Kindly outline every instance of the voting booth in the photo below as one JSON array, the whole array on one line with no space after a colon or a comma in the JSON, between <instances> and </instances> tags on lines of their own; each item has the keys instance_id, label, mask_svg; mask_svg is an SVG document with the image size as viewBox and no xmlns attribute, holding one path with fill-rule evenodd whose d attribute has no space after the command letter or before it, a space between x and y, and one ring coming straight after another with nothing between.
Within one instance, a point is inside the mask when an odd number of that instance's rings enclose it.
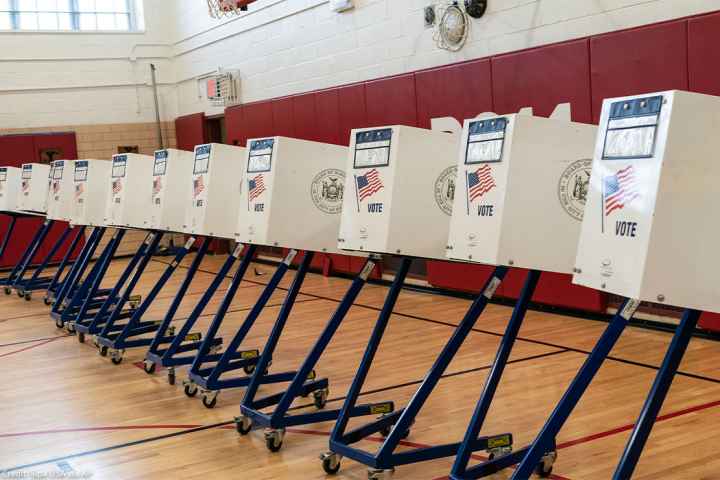
<instances>
[{"instance_id":1,"label":"voting booth","mask_svg":"<svg viewBox=\"0 0 720 480\"><path fill-rule=\"evenodd\" d=\"M593 176L577 254L575 283L630 298L716 312L720 311L715 268L720 262L720 253L711 239L720 236L720 223L703 218L702 212L715 212L720 204L720 186L717 181L720 175L718 125L720 114L720 98L678 91L650 95L606 100L603 108L592 170Z\"/></svg>"},{"instance_id":2,"label":"voting booth","mask_svg":"<svg viewBox=\"0 0 720 480\"><path fill-rule=\"evenodd\" d=\"M20 197L19 193L21 186L21 169L14 167L0 167L0 212L14 212L20 209L19 200L20 202Z\"/></svg>"},{"instance_id":3,"label":"voting booth","mask_svg":"<svg viewBox=\"0 0 720 480\"><path fill-rule=\"evenodd\" d=\"M194 154L190 152L174 149L163 149L155 152L152 173L151 215L145 224L146 228L153 230L164 230L174 232L185 232L185 212L192 201L192 177Z\"/></svg>"},{"instance_id":4,"label":"voting booth","mask_svg":"<svg viewBox=\"0 0 720 480\"><path fill-rule=\"evenodd\" d=\"M456 153L457 136L446 133L404 126L352 130L350 150L347 162L339 242L340 249L378 253L386 253L433 259L444 259L450 217L438 202L437 191L438 183L446 176L453 176Z\"/></svg>"},{"instance_id":5,"label":"voting booth","mask_svg":"<svg viewBox=\"0 0 720 480\"><path fill-rule=\"evenodd\" d=\"M338 253L337 238L345 186L345 166L348 148L342 146L284 137L248 140L245 180L241 193L237 230L235 238L238 242L334 253ZM288 219L302 219L302 228L295 222Z\"/></svg>"},{"instance_id":6,"label":"voting booth","mask_svg":"<svg viewBox=\"0 0 720 480\"><path fill-rule=\"evenodd\" d=\"M44 215L47 209L47 199L49 187L50 165L35 163L27 163L22 165L21 180L21 185L19 195L19 209L26 212L40 214Z\"/></svg>"},{"instance_id":7,"label":"voting booth","mask_svg":"<svg viewBox=\"0 0 720 480\"><path fill-rule=\"evenodd\" d=\"M146 155L132 154L113 154L111 175L108 181L110 185L109 198L106 209L105 222L109 225L130 228L145 228L145 223L149 216L149 206L152 196L152 184L148 179L152 176L154 161L152 157Z\"/></svg>"},{"instance_id":8,"label":"voting booth","mask_svg":"<svg viewBox=\"0 0 720 480\"><path fill-rule=\"evenodd\" d=\"M596 131L596 126L572 122L567 119L536 117L526 113L465 120L458 162L457 188L455 193L447 254L449 259L569 274L573 272L575 252L580 229L583 205L589 181L589 170Z\"/></svg>"},{"instance_id":9,"label":"voting booth","mask_svg":"<svg viewBox=\"0 0 720 480\"><path fill-rule=\"evenodd\" d=\"M243 161L246 157L246 148L212 143L195 146L192 174L192 201L186 213L186 220L185 224L188 231L193 234L224 238L234 239L236 230L235 220L238 216L240 205L240 194L244 177Z\"/></svg>"},{"instance_id":10,"label":"voting booth","mask_svg":"<svg viewBox=\"0 0 720 480\"><path fill-rule=\"evenodd\" d=\"M106 205L109 195L110 185L108 181L112 166L111 162L102 160L76 160L74 164L73 181L74 185L73 194L73 211L70 222L75 225L82 225L104 227L105 223Z\"/></svg>"},{"instance_id":11,"label":"voting booth","mask_svg":"<svg viewBox=\"0 0 720 480\"><path fill-rule=\"evenodd\" d=\"M69 221L73 213L74 183L74 167L75 161L71 160L59 160L52 162L50 174L51 176L47 204L47 218L52 220Z\"/></svg>"}]
</instances>

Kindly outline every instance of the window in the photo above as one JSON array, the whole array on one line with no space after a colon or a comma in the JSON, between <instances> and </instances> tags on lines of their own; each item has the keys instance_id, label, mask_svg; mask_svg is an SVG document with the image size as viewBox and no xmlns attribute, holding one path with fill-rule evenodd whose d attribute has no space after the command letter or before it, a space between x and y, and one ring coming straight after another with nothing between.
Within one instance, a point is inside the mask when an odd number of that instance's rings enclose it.
<instances>
[{"instance_id":1,"label":"window","mask_svg":"<svg viewBox=\"0 0 720 480\"><path fill-rule=\"evenodd\" d=\"M0 30L39 31L136 31L143 29L140 8L141 0L0 0Z\"/></svg>"}]
</instances>

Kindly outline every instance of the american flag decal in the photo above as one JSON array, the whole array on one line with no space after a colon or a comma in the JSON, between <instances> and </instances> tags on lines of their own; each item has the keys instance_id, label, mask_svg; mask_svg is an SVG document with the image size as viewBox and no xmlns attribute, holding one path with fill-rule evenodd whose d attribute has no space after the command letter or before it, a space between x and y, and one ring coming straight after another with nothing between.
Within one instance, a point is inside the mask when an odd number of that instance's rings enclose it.
<instances>
[{"instance_id":1,"label":"american flag decal","mask_svg":"<svg viewBox=\"0 0 720 480\"><path fill-rule=\"evenodd\" d=\"M635 179L633 166L631 165L619 171L616 174L604 177L603 184L604 211L606 216L616 210L619 210L640 196Z\"/></svg>"},{"instance_id":2,"label":"american flag decal","mask_svg":"<svg viewBox=\"0 0 720 480\"><path fill-rule=\"evenodd\" d=\"M193 193L194 197L197 197L205 189L204 184L203 177L201 174L200 176L193 180Z\"/></svg>"},{"instance_id":3,"label":"american flag decal","mask_svg":"<svg viewBox=\"0 0 720 480\"><path fill-rule=\"evenodd\" d=\"M162 189L161 176L158 176L154 178L153 183L153 192L154 194L158 194L161 190Z\"/></svg>"},{"instance_id":4,"label":"american flag decal","mask_svg":"<svg viewBox=\"0 0 720 480\"><path fill-rule=\"evenodd\" d=\"M384 186L381 180L377 169L373 169L361 176L356 176L356 183L358 191L359 200L360 202L384 188Z\"/></svg>"},{"instance_id":5,"label":"american flag decal","mask_svg":"<svg viewBox=\"0 0 720 480\"><path fill-rule=\"evenodd\" d=\"M75 196L76 198L81 196L84 190L83 184L81 183L79 183L75 185Z\"/></svg>"},{"instance_id":6,"label":"american flag decal","mask_svg":"<svg viewBox=\"0 0 720 480\"><path fill-rule=\"evenodd\" d=\"M52 184L52 190L54 194L57 194L60 190L60 182L58 181L54 181Z\"/></svg>"},{"instance_id":7,"label":"american flag decal","mask_svg":"<svg viewBox=\"0 0 720 480\"><path fill-rule=\"evenodd\" d=\"M259 174L253 178L248 181L248 200L251 201L260 196L265 190L263 175Z\"/></svg>"},{"instance_id":8,"label":"american flag decal","mask_svg":"<svg viewBox=\"0 0 720 480\"><path fill-rule=\"evenodd\" d=\"M473 172L468 173L468 180L467 184L468 190L468 200L471 202L493 189L496 185L492 176L492 171L490 165L484 165Z\"/></svg>"},{"instance_id":9,"label":"american flag decal","mask_svg":"<svg viewBox=\"0 0 720 480\"><path fill-rule=\"evenodd\" d=\"M118 194L122 189L122 182L119 180L114 180L112 183L112 193L114 194Z\"/></svg>"},{"instance_id":10,"label":"american flag decal","mask_svg":"<svg viewBox=\"0 0 720 480\"><path fill-rule=\"evenodd\" d=\"M29 189L29 181L25 180L23 180L22 183L22 191L25 191Z\"/></svg>"}]
</instances>

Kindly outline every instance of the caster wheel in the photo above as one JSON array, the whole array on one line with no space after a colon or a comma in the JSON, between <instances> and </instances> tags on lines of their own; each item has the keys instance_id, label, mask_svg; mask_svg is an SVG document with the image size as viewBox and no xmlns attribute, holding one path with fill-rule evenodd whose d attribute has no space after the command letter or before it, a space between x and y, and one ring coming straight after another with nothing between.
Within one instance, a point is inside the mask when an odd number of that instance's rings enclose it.
<instances>
[{"instance_id":1,"label":"caster wheel","mask_svg":"<svg viewBox=\"0 0 720 480\"><path fill-rule=\"evenodd\" d=\"M267 430L265 433L265 438L266 446L268 450L274 453L279 452L282 448L285 432L284 428L280 430Z\"/></svg>"},{"instance_id":2,"label":"caster wheel","mask_svg":"<svg viewBox=\"0 0 720 480\"><path fill-rule=\"evenodd\" d=\"M557 458L557 451L547 452L543 457L536 467L535 473L542 478L549 478L551 475L553 470L553 466Z\"/></svg>"},{"instance_id":3,"label":"caster wheel","mask_svg":"<svg viewBox=\"0 0 720 480\"><path fill-rule=\"evenodd\" d=\"M211 409L215 407L217 403L217 392L213 392L215 393L204 393L202 397L202 402L205 407L209 409Z\"/></svg>"},{"instance_id":4,"label":"caster wheel","mask_svg":"<svg viewBox=\"0 0 720 480\"><path fill-rule=\"evenodd\" d=\"M53 303L50 298L44 296L43 301L46 306L50 306Z\"/></svg>"},{"instance_id":5,"label":"caster wheel","mask_svg":"<svg viewBox=\"0 0 720 480\"><path fill-rule=\"evenodd\" d=\"M169 385L175 385L176 381L176 376L175 372L174 367L169 367L167 377Z\"/></svg>"},{"instance_id":6,"label":"caster wheel","mask_svg":"<svg viewBox=\"0 0 720 480\"><path fill-rule=\"evenodd\" d=\"M243 370L248 376L253 374L255 371L256 367L253 363L252 365L247 365L243 367Z\"/></svg>"},{"instance_id":7,"label":"caster wheel","mask_svg":"<svg viewBox=\"0 0 720 480\"><path fill-rule=\"evenodd\" d=\"M372 469L368 469L368 480L389 480L392 476L394 474L394 470L392 469L385 470L381 469L374 469L370 468Z\"/></svg>"},{"instance_id":8,"label":"caster wheel","mask_svg":"<svg viewBox=\"0 0 720 480\"><path fill-rule=\"evenodd\" d=\"M193 383L186 383L184 386L184 392L186 396L191 398L196 396L196 395L198 391L197 385Z\"/></svg>"},{"instance_id":9,"label":"caster wheel","mask_svg":"<svg viewBox=\"0 0 720 480\"><path fill-rule=\"evenodd\" d=\"M315 407L319 410L321 410L325 408L329 394L329 389L322 389L324 390L313 391L313 398Z\"/></svg>"},{"instance_id":10,"label":"caster wheel","mask_svg":"<svg viewBox=\"0 0 720 480\"><path fill-rule=\"evenodd\" d=\"M79 332L77 338L79 343L84 343L85 341L85 333Z\"/></svg>"},{"instance_id":11,"label":"caster wheel","mask_svg":"<svg viewBox=\"0 0 720 480\"><path fill-rule=\"evenodd\" d=\"M61 318L57 318L55 322L56 327L59 329L63 329L64 327L64 323L62 319Z\"/></svg>"},{"instance_id":12,"label":"caster wheel","mask_svg":"<svg viewBox=\"0 0 720 480\"><path fill-rule=\"evenodd\" d=\"M108 347L106 346L102 346L99 348L99 352L100 356L105 357L107 356L108 352Z\"/></svg>"},{"instance_id":13,"label":"caster wheel","mask_svg":"<svg viewBox=\"0 0 720 480\"><path fill-rule=\"evenodd\" d=\"M4 287L4 291L5 295L11 295L12 291L13 290L9 287Z\"/></svg>"},{"instance_id":14,"label":"caster wheel","mask_svg":"<svg viewBox=\"0 0 720 480\"><path fill-rule=\"evenodd\" d=\"M114 365L118 365L122 363L123 359L123 352L121 351L114 350L111 355L111 361Z\"/></svg>"},{"instance_id":15,"label":"caster wheel","mask_svg":"<svg viewBox=\"0 0 720 480\"><path fill-rule=\"evenodd\" d=\"M32 294L29 292L28 292L24 294L24 299L27 301L31 301L32 297Z\"/></svg>"},{"instance_id":16,"label":"caster wheel","mask_svg":"<svg viewBox=\"0 0 720 480\"><path fill-rule=\"evenodd\" d=\"M322 463L323 470L329 475L334 475L338 473L340 469L341 465L341 456L335 453L331 452L327 452L320 456Z\"/></svg>"},{"instance_id":17,"label":"caster wheel","mask_svg":"<svg viewBox=\"0 0 720 480\"><path fill-rule=\"evenodd\" d=\"M391 426L386 427L381 430L380 429L380 434L384 437L388 437L393 429L394 425L389 425ZM407 429L401 437L401 439L407 439L410 435L410 429Z\"/></svg>"},{"instance_id":18,"label":"caster wheel","mask_svg":"<svg viewBox=\"0 0 720 480\"><path fill-rule=\"evenodd\" d=\"M174 336L176 332L176 330L174 326L170 326L169 328L168 326L167 335L170 336Z\"/></svg>"},{"instance_id":19,"label":"caster wheel","mask_svg":"<svg viewBox=\"0 0 720 480\"><path fill-rule=\"evenodd\" d=\"M25 294L24 293L23 291L19 290L17 290L16 293L18 297L23 298Z\"/></svg>"},{"instance_id":20,"label":"caster wheel","mask_svg":"<svg viewBox=\"0 0 720 480\"><path fill-rule=\"evenodd\" d=\"M236 429L239 434L243 436L249 434L252 429L252 421L250 418L242 416L244 417L236 417L235 422L236 420Z\"/></svg>"},{"instance_id":21,"label":"caster wheel","mask_svg":"<svg viewBox=\"0 0 720 480\"><path fill-rule=\"evenodd\" d=\"M144 371L148 374L154 374L156 371L156 363L145 360L143 365L144 369Z\"/></svg>"},{"instance_id":22,"label":"caster wheel","mask_svg":"<svg viewBox=\"0 0 720 480\"><path fill-rule=\"evenodd\" d=\"M66 326L66 330L70 333L72 334L76 332L75 325L72 323L67 323Z\"/></svg>"}]
</instances>

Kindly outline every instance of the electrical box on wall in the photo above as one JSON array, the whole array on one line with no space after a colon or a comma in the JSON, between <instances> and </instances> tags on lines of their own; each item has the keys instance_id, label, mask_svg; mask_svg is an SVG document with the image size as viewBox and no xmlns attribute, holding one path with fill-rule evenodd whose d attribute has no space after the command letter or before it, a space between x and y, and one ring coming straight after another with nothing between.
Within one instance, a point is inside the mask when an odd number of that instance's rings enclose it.
<instances>
[{"instance_id":1,"label":"electrical box on wall","mask_svg":"<svg viewBox=\"0 0 720 480\"><path fill-rule=\"evenodd\" d=\"M72 202L74 187L73 177L74 171L74 160L57 160L52 162L50 172L51 176L47 202L47 218L52 220L69 221L72 214L73 208Z\"/></svg>"},{"instance_id":2,"label":"electrical box on wall","mask_svg":"<svg viewBox=\"0 0 720 480\"><path fill-rule=\"evenodd\" d=\"M151 214L145 225L147 229L162 230L185 233L185 216L186 210L192 202L192 177L194 154L190 152L172 149L157 150L154 155L154 164L152 174L152 193L150 210Z\"/></svg>"},{"instance_id":3,"label":"electrical box on wall","mask_svg":"<svg viewBox=\"0 0 720 480\"><path fill-rule=\"evenodd\" d=\"M74 165L74 172L72 178L74 186L73 193L73 208L70 223L74 225L85 225L95 227L105 225L106 204L109 196L110 184L107 180L110 176L112 165L111 161L99 160L75 160Z\"/></svg>"},{"instance_id":4,"label":"electrical box on wall","mask_svg":"<svg viewBox=\"0 0 720 480\"><path fill-rule=\"evenodd\" d=\"M189 233L214 237L234 239L240 204L240 192L244 176L244 161L246 157L246 148L212 143L195 146L192 174L192 201L186 212L186 218L185 227Z\"/></svg>"},{"instance_id":5,"label":"electrical box on wall","mask_svg":"<svg viewBox=\"0 0 720 480\"><path fill-rule=\"evenodd\" d=\"M322 252L337 253L337 233L339 228L345 185L345 172L348 148L336 145L284 137L250 139L247 144L246 177L241 193L236 240L240 242ZM302 219L302 228L292 219Z\"/></svg>"},{"instance_id":6,"label":"electrical box on wall","mask_svg":"<svg viewBox=\"0 0 720 480\"><path fill-rule=\"evenodd\" d=\"M338 242L341 249L379 253L399 254L424 258L445 259L451 209L451 198L456 174L457 136L448 133L404 126L391 126L380 128L358 129L351 131L350 150L347 162L341 225Z\"/></svg>"},{"instance_id":7,"label":"electrical box on wall","mask_svg":"<svg viewBox=\"0 0 720 480\"><path fill-rule=\"evenodd\" d=\"M355 7L352 0L330 0L330 6L331 10L337 12L341 12L349 10Z\"/></svg>"},{"instance_id":8,"label":"electrical box on wall","mask_svg":"<svg viewBox=\"0 0 720 480\"><path fill-rule=\"evenodd\" d=\"M19 209L26 212L45 215L47 208L47 198L49 186L50 165L37 163L27 163L22 165L21 180L21 186L19 194Z\"/></svg>"},{"instance_id":9,"label":"electrical box on wall","mask_svg":"<svg viewBox=\"0 0 720 480\"><path fill-rule=\"evenodd\" d=\"M591 125L572 122L568 119L536 117L531 115L513 114L465 121L458 158L458 175L448 245L448 258L480 263L571 274L574 266L577 242L589 183L592 152L597 127Z\"/></svg>"},{"instance_id":10,"label":"electrical box on wall","mask_svg":"<svg viewBox=\"0 0 720 480\"><path fill-rule=\"evenodd\" d=\"M0 167L0 212L13 212L19 210L19 192L21 184L21 169L14 167Z\"/></svg>"},{"instance_id":11,"label":"electrical box on wall","mask_svg":"<svg viewBox=\"0 0 720 480\"><path fill-rule=\"evenodd\" d=\"M720 210L720 163L717 159L720 146L717 128L720 123L720 97L676 91L604 100L593 160L590 188L579 242L574 283L631 298L720 313L720 298L717 285L717 267L720 263L720 251L713 239L720 237L720 225L713 216Z\"/></svg>"},{"instance_id":12,"label":"electrical box on wall","mask_svg":"<svg viewBox=\"0 0 720 480\"><path fill-rule=\"evenodd\" d=\"M112 170L108 182L110 186L109 195L106 211L105 222L109 225L130 228L145 228L146 221L150 218L150 210L147 206L151 203L152 191L152 184L150 180L153 170L154 160L151 156L130 153L112 155Z\"/></svg>"}]
</instances>

